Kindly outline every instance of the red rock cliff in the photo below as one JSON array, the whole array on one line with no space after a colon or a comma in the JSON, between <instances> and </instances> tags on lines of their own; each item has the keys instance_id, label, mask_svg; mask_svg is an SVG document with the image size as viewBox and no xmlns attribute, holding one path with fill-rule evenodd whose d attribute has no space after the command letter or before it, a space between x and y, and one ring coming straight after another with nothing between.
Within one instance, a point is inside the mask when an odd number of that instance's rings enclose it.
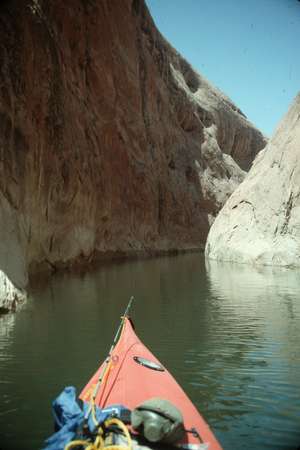
<instances>
[{"instance_id":1,"label":"red rock cliff","mask_svg":"<svg viewBox=\"0 0 300 450\"><path fill-rule=\"evenodd\" d=\"M0 4L0 221L2 237L0 267L20 288L25 286L27 273L47 266L53 268L71 264L80 259L92 260L100 256L118 253L203 247L212 220L228 196L244 177L241 168L248 168L255 155L265 144L265 138L246 119L236 106L192 69L188 63L165 41L156 28L142 0L51 0L8 0Z\"/></svg>"}]
</instances>

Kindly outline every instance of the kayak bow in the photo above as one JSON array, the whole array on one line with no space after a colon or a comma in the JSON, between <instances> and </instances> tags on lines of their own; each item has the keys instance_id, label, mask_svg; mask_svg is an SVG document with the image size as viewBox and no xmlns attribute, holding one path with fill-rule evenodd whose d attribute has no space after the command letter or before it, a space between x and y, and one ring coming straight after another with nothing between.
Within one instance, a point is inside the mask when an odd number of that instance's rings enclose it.
<instances>
[{"instance_id":1,"label":"kayak bow","mask_svg":"<svg viewBox=\"0 0 300 450\"><path fill-rule=\"evenodd\" d=\"M109 355L90 380L80 394L80 398L87 403L92 403L101 408L116 404L122 404L132 410L150 398L157 397L167 400L177 407L183 415L185 430L188 430L179 446L188 449L196 449L201 442L206 444L208 450L223 450L207 424L185 393L168 371L146 347L135 334L132 322L126 315L121 319L123 324L119 338L115 346L111 348Z\"/></svg>"}]
</instances>

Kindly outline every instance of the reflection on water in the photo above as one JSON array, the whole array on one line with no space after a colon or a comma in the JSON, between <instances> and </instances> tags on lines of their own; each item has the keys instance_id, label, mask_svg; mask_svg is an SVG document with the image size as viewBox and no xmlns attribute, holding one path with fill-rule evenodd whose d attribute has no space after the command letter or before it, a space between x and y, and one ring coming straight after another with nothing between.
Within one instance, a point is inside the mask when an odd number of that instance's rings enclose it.
<instances>
[{"instance_id":1,"label":"reflection on water","mask_svg":"<svg viewBox=\"0 0 300 450\"><path fill-rule=\"evenodd\" d=\"M27 450L40 449L43 438L52 432L51 400L65 385L73 384L80 390L108 351L119 317L131 295L136 297L132 312L138 334L166 366L170 369L211 425L226 449L294 449L300 444L299 423L300 401L300 359L299 352L300 330L300 292L299 273L291 271L256 270L242 266L222 265L210 262L206 268L202 256L194 254L169 258L114 264L104 267L93 273L80 276L67 275L55 277L48 286L38 287L33 291L28 303L18 315L10 317L11 322L4 333L4 322L0 322L0 450L18 449Z\"/></svg>"},{"instance_id":2,"label":"reflection on water","mask_svg":"<svg viewBox=\"0 0 300 450\"><path fill-rule=\"evenodd\" d=\"M220 308L219 323L224 316L226 320L221 333L230 337L223 360L223 365L227 373L231 371L233 376L225 376L222 392L219 392L218 403L226 402L229 393L231 397L231 408L220 419L216 418L216 427L231 430L224 435L223 441L230 447L235 445L235 436L244 432L248 442L250 433L254 448L293 448L300 443L300 363L299 345L300 341L300 275L298 271L290 271L283 269L261 268L257 269L242 265L223 264L211 261L206 264L209 276L212 301L216 301ZM244 348L241 362L236 357L242 344ZM232 362L228 360L227 350L231 348ZM229 419L233 414L236 416L234 422ZM256 439L252 440L255 432ZM217 322L216 328L220 328Z\"/></svg>"}]
</instances>

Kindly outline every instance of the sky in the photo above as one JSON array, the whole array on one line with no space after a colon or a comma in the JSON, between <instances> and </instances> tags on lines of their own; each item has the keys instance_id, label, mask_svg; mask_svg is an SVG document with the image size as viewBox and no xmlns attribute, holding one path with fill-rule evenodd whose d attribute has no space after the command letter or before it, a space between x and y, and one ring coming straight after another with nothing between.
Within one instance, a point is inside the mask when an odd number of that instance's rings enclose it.
<instances>
[{"instance_id":1,"label":"sky","mask_svg":"<svg viewBox=\"0 0 300 450\"><path fill-rule=\"evenodd\" d=\"M203 75L214 85L224 92L265 135L271 136L276 126L287 111L292 101L300 90L300 0L145 0L150 12L159 30L175 49L181 53L197 71Z\"/></svg>"}]
</instances>

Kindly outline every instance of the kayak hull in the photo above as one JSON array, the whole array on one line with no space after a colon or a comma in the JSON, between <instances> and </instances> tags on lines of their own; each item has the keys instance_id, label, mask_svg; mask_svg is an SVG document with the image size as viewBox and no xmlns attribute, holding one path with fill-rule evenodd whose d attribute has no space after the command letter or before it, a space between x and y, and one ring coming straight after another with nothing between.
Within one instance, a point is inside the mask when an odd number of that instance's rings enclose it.
<instances>
[{"instance_id":1,"label":"kayak hull","mask_svg":"<svg viewBox=\"0 0 300 450\"><path fill-rule=\"evenodd\" d=\"M182 413L184 420L184 426L186 430L195 429L199 435L200 439L188 431L182 443L185 448L192 448L201 442L207 443L209 450L222 450L220 445L207 424L191 401L170 373L147 348L136 335L131 321L126 316L121 335L111 355L110 359L102 364L81 392L80 397L84 402L89 402L95 393L95 388L100 377L103 377L95 398L95 404L102 408L114 404L122 404L132 410L148 399L155 397L159 397L167 400L174 404Z\"/></svg>"}]
</instances>

